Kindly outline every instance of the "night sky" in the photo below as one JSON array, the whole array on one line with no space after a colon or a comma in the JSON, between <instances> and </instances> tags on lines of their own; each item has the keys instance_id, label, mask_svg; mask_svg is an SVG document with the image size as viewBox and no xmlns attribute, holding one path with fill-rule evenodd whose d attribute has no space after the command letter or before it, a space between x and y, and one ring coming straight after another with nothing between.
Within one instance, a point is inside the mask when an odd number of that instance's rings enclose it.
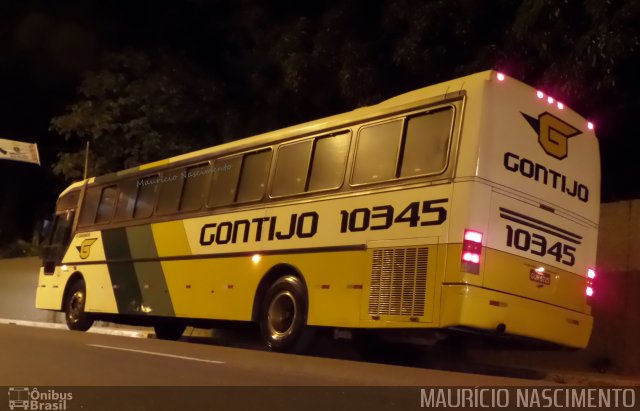
<instances>
[{"instance_id":1,"label":"night sky","mask_svg":"<svg viewBox=\"0 0 640 411\"><path fill-rule=\"evenodd\" d=\"M105 53L129 50L168 50L179 53L222 84L230 105L238 116L251 115L260 106L275 108L267 117L231 130L240 137L355 108L419 87L494 67L535 86L544 86L567 104L595 122L603 154L603 201L640 197L640 171L635 152L637 101L638 88L640 7L636 1L569 2L557 7L549 0L477 2L473 1L332 1L259 3L254 1L70 1L0 0L0 138L39 143L42 167L5 161L0 164L0 180L4 188L0 197L0 245L21 237L28 240L36 222L51 212L57 194L68 182L51 171L58 154L72 145L50 129L51 119L67 112L66 107L78 99L77 89L85 73L100 69ZM274 96L273 88L287 91Z\"/></svg>"}]
</instances>

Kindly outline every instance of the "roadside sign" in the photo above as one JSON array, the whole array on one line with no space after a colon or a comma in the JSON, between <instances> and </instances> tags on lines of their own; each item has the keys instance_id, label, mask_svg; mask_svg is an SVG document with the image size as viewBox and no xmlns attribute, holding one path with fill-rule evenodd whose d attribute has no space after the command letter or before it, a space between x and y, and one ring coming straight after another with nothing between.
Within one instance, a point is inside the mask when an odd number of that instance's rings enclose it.
<instances>
[{"instance_id":1,"label":"roadside sign","mask_svg":"<svg viewBox=\"0 0 640 411\"><path fill-rule=\"evenodd\" d=\"M37 146L37 144L34 144L16 141L4 139L0 139L0 160L10 160L26 162L40 165L40 161Z\"/></svg>"}]
</instances>

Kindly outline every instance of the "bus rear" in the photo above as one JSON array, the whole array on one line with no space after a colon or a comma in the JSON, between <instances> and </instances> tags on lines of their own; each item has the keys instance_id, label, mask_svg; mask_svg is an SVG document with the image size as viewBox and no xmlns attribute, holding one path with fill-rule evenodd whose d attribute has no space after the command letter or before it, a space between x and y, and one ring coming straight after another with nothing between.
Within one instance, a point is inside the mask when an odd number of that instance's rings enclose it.
<instances>
[{"instance_id":1,"label":"bus rear","mask_svg":"<svg viewBox=\"0 0 640 411\"><path fill-rule=\"evenodd\" d=\"M600 168L598 143L591 124L553 97L506 76L491 71L480 98L468 102L482 113L477 127L463 136L473 154L461 152L453 204L467 202L467 209L460 207L452 223L450 235L461 248L448 257L452 265L459 265L460 270L448 270L443 289L443 325L461 324L472 328L489 329L580 348L587 346L592 327L589 300L594 292L595 267L600 195Z\"/></svg>"}]
</instances>

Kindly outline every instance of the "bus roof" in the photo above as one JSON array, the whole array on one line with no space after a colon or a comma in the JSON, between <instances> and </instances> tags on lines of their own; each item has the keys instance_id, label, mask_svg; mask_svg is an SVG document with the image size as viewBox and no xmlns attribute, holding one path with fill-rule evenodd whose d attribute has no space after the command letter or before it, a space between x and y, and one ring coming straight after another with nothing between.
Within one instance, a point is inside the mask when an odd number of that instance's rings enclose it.
<instances>
[{"instance_id":1,"label":"bus roof","mask_svg":"<svg viewBox=\"0 0 640 411\"><path fill-rule=\"evenodd\" d=\"M87 183L88 184L114 181L131 174L146 170L152 170L172 163L188 161L190 159L210 155L231 153L265 145L293 137L308 135L341 127L351 122L374 117L388 112L393 109L402 110L404 106L411 106L420 101L432 99L438 97L446 98L449 94L453 95L463 90L474 89L491 78L495 71L488 70L422 88L399 95L370 106L363 107L344 113L280 129L191 152L97 177L93 177L72 184L63 191L60 196Z\"/></svg>"}]
</instances>

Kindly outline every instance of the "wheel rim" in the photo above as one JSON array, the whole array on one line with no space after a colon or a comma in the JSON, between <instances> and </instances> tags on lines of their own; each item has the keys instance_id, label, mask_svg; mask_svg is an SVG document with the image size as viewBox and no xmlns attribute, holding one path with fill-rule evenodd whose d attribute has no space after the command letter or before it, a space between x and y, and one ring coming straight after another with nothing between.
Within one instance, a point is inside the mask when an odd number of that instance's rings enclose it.
<instances>
[{"instance_id":1,"label":"wheel rim","mask_svg":"<svg viewBox=\"0 0 640 411\"><path fill-rule=\"evenodd\" d=\"M280 340L284 339L292 334L297 316L297 306L294 296L288 291L281 291L272 299L268 309L268 327L272 339L276 340Z\"/></svg>"},{"instance_id":2,"label":"wheel rim","mask_svg":"<svg viewBox=\"0 0 640 411\"><path fill-rule=\"evenodd\" d=\"M84 310L84 292L79 290L71 296L69 304L69 308L68 317L71 322L76 323L78 322Z\"/></svg>"}]
</instances>

